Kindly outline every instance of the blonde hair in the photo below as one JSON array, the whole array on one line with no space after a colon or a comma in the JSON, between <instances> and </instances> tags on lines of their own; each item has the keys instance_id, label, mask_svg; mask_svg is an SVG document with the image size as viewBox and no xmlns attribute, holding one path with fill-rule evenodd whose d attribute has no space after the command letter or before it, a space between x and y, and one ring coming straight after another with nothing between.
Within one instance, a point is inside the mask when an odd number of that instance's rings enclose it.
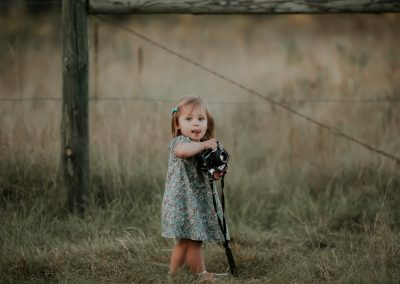
<instances>
[{"instance_id":1,"label":"blonde hair","mask_svg":"<svg viewBox=\"0 0 400 284\"><path fill-rule=\"evenodd\" d=\"M205 134L201 140L202 141L208 140L215 137L215 125L213 117L211 114L207 105L200 97L191 96L187 96L180 99L175 107L172 112L171 125L172 133L172 137L176 137L182 134L179 128L178 130L179 121L178 121L182 108L186 106L192 106L192 108L199 107L204 108L206 112L207 122L207 129Z\"/></svg>"}]
</instances>

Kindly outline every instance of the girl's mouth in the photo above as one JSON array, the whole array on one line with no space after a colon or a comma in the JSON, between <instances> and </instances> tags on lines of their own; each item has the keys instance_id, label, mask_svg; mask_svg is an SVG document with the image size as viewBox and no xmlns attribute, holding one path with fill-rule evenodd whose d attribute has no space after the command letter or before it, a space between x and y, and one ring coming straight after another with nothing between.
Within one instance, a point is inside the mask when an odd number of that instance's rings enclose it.
<instances>
[{"instance_id":1,"label":"girl's mouth","mask_svg":"<svg viewBox=\"0 0 400 284\"><path fill-rule=\"evenodd\" d=\"M191 132L194 134L200 134L201 131L199 130L192 130Z\"/></svg>"}]
</instances>

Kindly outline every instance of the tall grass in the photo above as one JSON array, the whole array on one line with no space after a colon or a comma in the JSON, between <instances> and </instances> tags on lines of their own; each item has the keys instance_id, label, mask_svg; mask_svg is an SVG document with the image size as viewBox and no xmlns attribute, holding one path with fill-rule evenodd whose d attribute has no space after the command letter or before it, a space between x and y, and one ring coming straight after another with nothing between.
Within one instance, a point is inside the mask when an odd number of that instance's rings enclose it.
<instances>
[{"instance_id":1,"label":"tall grass","mask_svg":"<svg viewBox=\"0 0 400 284\"><path fill-rule=\"evenodd\" d=\"M185 94L197 94L209 101L217 123L217 135L231 154L232 160L226 180L227 215L240 274L239 279L225 278L226 283L325 282L400 282L399 220L400 184L398 165L261 101L125 33L99 22L99 97L126 96L174 101ZM175 278L166 276L172 243L159 237L160 207L166 170L170 104L139 101L93 101L90 105L90 147L91 189L86 216L82 219L66 211L66 192L58 185L60 105L58 101L0 102L0 221L0 282L81 282L186 283L195 281L186 270ZM399 98L400 61L398 15L349 16L325 15L321 16L236 17L209 17L175 16L126 18L123 23L260 92L279 100L318 99ZM1 29L2 43L0 89L0 97L61 97L61 65L59 17L46 17L16 21L11 17L5 19L8 28ZM400 155L397 136L400 120L399 103L296 103L291 106L302 112L396 155ZM217 244L206 244L207 270L224 271L227 267L223 249ZM143 50L143 68L139 73L137 57L139 47ZM213 104L221 101L240 101L246 104ZM95 19L90 19L91 40ZM91 90L96 79L91 71Z\"/></svg>"}]
</instances>

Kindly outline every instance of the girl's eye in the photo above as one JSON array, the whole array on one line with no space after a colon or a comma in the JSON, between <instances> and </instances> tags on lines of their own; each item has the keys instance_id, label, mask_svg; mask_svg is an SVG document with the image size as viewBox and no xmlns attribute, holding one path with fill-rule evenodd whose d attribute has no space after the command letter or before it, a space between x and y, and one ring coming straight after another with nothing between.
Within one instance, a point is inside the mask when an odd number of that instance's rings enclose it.
<instances>
[{"instance_id":1,"label":"girl's eye","mask_svg":"<svg viewBox=\"0 0 400 284\"><path fill-rule=\"evenodd\" d=\"M206 118L203 117L200 117L199 120L202 121Z\"/></svg>"},{"instance_id":2,"label":"girl's eye","mask_svg":"<svg viewBox=\"0 0 400 284\"><path fill-rule=\"evenodd\" d=\"M185 119L188 121L192 120L191 119L191 117L186 117Z\"/></svg>"}]
</instances>

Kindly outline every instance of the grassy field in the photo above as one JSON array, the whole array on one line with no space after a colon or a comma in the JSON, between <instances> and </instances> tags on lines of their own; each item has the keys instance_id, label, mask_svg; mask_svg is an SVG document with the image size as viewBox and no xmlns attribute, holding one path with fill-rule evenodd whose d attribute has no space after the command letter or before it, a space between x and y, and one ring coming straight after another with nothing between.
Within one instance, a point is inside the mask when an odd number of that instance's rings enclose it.
<instances>
[{"instance_id":1,"label":"grassy field","mask_svg":"<svg viewBox=\"0 0 400 284\"><path fill-rule=\"evenodd\" d=\"M90 107L90 133L91 193L84 219L66 211L66 193L57 182L59 162L59 134L61 102L56 100L44 101L0 102L0 283L196 283L186 268L175 279L167 276L168 264L172 243L160 237L160 209L167 164L167 145L170 139L169 110L177 99L186 94L199 94L209 102L217 123L217 135L232 156L230 172L226 179L227 217L233 239L232 245L240 274L238 279L228 278L220 283L377 283L400 283L400 178L399 165L366 149L346 141L264 102L122 31L90 18L90 95L94 97L132 97L132 101L92 101ZM290 104L293 108L388 152L400 156L400 104L396 102L375 102L371 103L299 102L303 100L380 99L400 99L400 28L398 15L322 15L318 16L268 16L260 17L238 16L188 16L126 17L120 22L259 92ZM61 43L59 15L47 16L33 17L5 16L1 30L0 98L37 97L61 97ZM205 244L206 269L221 272L228 269L223 248L217 244ZM99 34L98 54L95 61L94 32L96 24Z\"/></svg>"}]
</instances>

